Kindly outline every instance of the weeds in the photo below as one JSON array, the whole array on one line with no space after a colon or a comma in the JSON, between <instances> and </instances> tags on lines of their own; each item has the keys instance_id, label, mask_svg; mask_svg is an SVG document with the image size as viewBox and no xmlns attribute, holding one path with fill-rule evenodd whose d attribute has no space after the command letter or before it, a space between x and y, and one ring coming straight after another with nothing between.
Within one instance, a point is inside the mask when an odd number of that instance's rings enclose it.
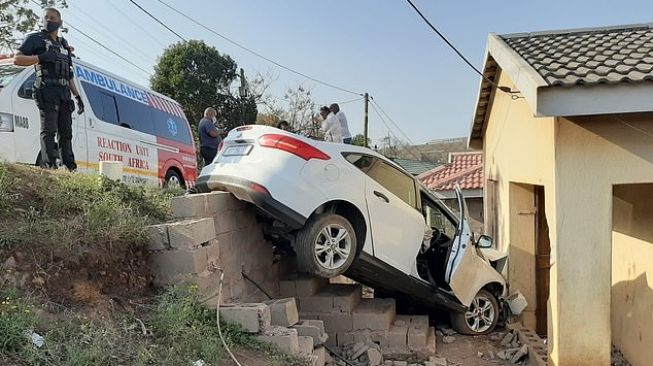
<instances>
[{"instance_id":1,"label":"weeds","mask_svg":"<svg viewBox=\"0 0 653 366\"><path fill-rule=\"evenodd\" d=\"M179 287L169 291L158 298L154 309L142 314L92 319L68 313L62 314L54 323L40 319L32 309L31 300L12 295L2 294L5 300L0 307L0 334L8 335L0 341L0 362L5 358L12 358L30 366L53 365L82 366L88 365L107 366L126 364L143 366L150 365L187 366L198 360L203 360L206 365L222 365L226 359L217 331L214 313L202 307L198 300L196 288ZM303 366L303 360L283 355L272 347L258 343L252 336L233 326L223 324L223 331L229 345L236 349L249 349L261 354L270 361L270 365L282 366ZM33 345L25 332L35 330L45 338L45 344L40 348ZM148 331L147 335L143 334L140 318Z\"/></svg>"}]
</instances>

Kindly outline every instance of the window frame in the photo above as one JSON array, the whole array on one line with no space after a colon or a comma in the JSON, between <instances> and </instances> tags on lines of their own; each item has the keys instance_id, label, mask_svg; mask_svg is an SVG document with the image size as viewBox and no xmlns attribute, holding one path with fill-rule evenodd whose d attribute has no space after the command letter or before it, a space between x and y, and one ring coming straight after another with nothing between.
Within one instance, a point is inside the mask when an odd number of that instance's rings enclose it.
<instances>
[{"instance_id":1,"label":"window frame","mask_svg":"<svg viewBox=\"0 0 653 366\"><path fill-rule=\"evenodd\" d=\"M407 205L421 212L421 201L417 182L414 177L398 168L394 166L389 162L380 157L359 152L341 152L342 155L347 162L371 179L372 179L394 195ZM411 181L413 194L414 203L412 204L408 202L398 195L384 184L375 179L371 176L369 174L370 169L375 166L376 163L384 164L393 171ZM373 159L372 163L365 170L349 160L348 157L353 155L359 155L359 156Z\"/></svg>"}]
</instances>

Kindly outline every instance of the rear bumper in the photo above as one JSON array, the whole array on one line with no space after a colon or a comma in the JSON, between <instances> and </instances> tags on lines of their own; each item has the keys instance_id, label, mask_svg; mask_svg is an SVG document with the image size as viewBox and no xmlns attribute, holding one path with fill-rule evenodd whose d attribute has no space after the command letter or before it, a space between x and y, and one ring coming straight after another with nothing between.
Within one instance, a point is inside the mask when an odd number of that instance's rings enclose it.
<instances>
[{"instance_id":1,"label":"rear bumper","mask_svg":"<svg viewBox=\"0 0 653 366\"><path fill-rule=\"evenodd\" d=\"M205 175L199 177L192 192L203 193L219 190L230 192L235 195L238 199L252 203L267 215L284 223L294 229L298 229L304 226L307 218L278 201L274 199L271 195L257 191L252 188L254 183L245 179L228 176L218 175Z\"/></svg>"}]
</instances>

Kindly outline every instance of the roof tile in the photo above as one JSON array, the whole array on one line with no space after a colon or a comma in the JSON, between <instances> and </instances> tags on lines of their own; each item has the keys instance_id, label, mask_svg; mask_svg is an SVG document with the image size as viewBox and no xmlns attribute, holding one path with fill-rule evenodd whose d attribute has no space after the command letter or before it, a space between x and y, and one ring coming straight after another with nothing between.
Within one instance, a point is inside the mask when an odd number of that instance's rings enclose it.
<instances>
[{"instance_id":1,"label":"roof tile","mask_svg":"<svg viewBox=\"0 0 653 366\"><path fill-rule=\"evenodd\" d=\"M532 66L545 80L549 85L570 86L602 83L643 82L653 79L653 25L639 25L587 30L581 30L509 35L502 36L505 42Z\"/></svg>"},{"instance_id":2,"label":"roof tile","mask_svg":"<svg viewBox=\"0 0 653 366\"><path fill-rule=\"evenodd\" d=\"M482 189L484 180L483 175L483 157L482 152L467 152L463 153L452 153L450 159L449 163L431 170L420 175L418 178L426 187L432 190L439 191L454 190L458 183L462 189Z\"/></svg>"}]
</instances>

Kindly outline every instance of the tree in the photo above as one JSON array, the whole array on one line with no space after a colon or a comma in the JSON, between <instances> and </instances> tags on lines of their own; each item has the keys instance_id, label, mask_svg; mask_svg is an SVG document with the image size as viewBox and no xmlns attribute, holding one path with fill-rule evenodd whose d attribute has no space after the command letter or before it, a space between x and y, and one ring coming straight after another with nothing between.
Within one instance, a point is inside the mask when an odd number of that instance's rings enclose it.
<instances>
[{"instance_id":1,"label":"tree","mask_svg":"<svg viewBox=\"0 0 653 366\"><path fill-rule=\"evenodd\" d=\"M352 144L354 145L366 147L370 146L371 142L371 140L369 137L367 140L367 145L365 142L365 138L363 134L356 134L352 139Z\"/></svg>"},{"instance_id":2,"label":"tree","mask_svg":"<svg viewBox=\"0 0 653 366\"><path fill-rule=\"evenodd\" d=\"M30 6L31 0L0 0L0 50L5 49L11 51L15 50L19 45L25 33L36 30L42 15L35 13ZM42 7L54 7L67 8L66 0L38 0Z\"/></svg>"},{"instance_id":3,"label":"tree","mask_svg":"<svg viewBox=\"0 0 653 366\"><path fill-rule=\"evenodd\" d=\"M189 121L197 142L197 130L198 122L202 118L204 109L211 106L217 109L221 113L220 123L230 129L245 123L255 123L257 112L255 95L242 98L231 93L231 85L237 77L237 63L228 55L219 53L217 49L198 40L193 40L174 44L166 49L155 67L155 72L150 81L152 89L173 98L181 104Z\"/></svg>"}]
</instances>

